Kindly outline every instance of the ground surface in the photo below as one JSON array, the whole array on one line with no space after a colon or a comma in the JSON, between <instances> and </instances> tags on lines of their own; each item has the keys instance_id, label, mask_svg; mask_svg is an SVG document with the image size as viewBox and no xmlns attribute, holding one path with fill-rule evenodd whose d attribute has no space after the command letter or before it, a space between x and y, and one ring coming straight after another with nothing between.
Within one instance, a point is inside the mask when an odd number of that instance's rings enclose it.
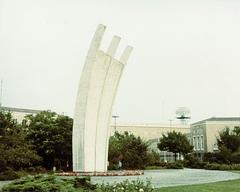
<instances>
[{"instance_id":1,"label":"ground surface","mask_svg":"<svg viewBox=\"0 0 240 192\"><path fill-rule=\"evenodd\" d=\"M227 180L240 179L240 174L231 172L223 171L206 170L198 169L187 169L175 170L165 169L163 170L148 170L144 172L144 175L138 176L128 176L120 177L122 176L110 177L92 177L91 180L95 183L109 182L110 183L119 182L127 179L131 180L138 179L143 180L150 179L152 184L156 187L165 187L172 186L185 185L189 185L207 183L222 181Z\"/></svg>"},{"instance_id":2,"label":"ground surface","mask_svg":"<svg viewBox=\"0 0 240 192\"><path fill-rule=\"evenodd\" d=\"M144 175L138 176L119 176L95 177L91 177L92 182L96 183L109 182L109 183L120 182L127 179L130 180L134 180L139 179L145 181L146 179L150 179L152 184L156 187L165 187L183 185L189 185L207 183L213 183L208 185L195 186L182 186L177 188L182 192L195 191L201 191L201 186L206 187L210 189L213 188L217 188L216 185L219 185L211 182L239 179L235 181L231 181L220 183L218 192L225 187L229 187L240 186L240 174L236 172L219 171L207 170L193 169L173 170L168 169L164 170L147 170ZM163 189L163 192L174 191L180 191L173 188ZM0 181L0 188L5 184L9 183L5 181ZM223 190L224 192L227 191L236 192L233 190ZM203 190L202 191L207 192L209 191ZM236 191L240 192L240 189Z\"/></svg>"}]
</instances>

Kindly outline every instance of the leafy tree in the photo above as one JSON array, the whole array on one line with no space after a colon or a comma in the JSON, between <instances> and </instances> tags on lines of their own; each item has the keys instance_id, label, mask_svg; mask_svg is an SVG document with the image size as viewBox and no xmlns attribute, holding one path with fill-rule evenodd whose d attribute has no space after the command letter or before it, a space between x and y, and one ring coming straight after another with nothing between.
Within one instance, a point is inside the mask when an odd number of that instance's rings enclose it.
<instances>
[{"instance_id":1,"label":"leafy tree","mask_svg":"<svg viewBox=\"0 0 240 192\"><path fill-rule=\"evenodd\" d=\"M240 127L239 126L235 126L233 130L233 132L236 136L240 136Z\"/></svg>"},{"instance_id":2,"label":"leafy tree","mask_svg":"<svg viewBox=\"0 0 240 192\"><path fill-rule=\"evenodd\" d=\"M220 151L227 150L229 150L230 153L234 153L239 151L240 149L240 127L235 127L232 131L227 127L226 129L221 132L220 131L219 138L217 140Z\"/></svg>"},{"instance_id":3,"label":"leafy tree","mask_svg":"<svg viewBox=\"0 0 240 192\"><path fill-rule=\"evenodd\" d=\"M207 153L203 156L205 160L211 162L209 163L233 164L231 163L239 164L240 162L240 128L238 125L237 127L233 127L235 128L231 130L227 127L222 131L219 133L219 137L217 138L217 142L219 151L211 153Z\"/></svg>"},{"instance_id":4,"label":"leafy tree","mask_svg":"<svg viewBox=\"0 0 240 192\"><path fill-rule=\"evenodd\" d=\"M160 163L160 155L157 151L153 150L148 150L147 155L147 166L158 166Z\"/></svg>"},{"instance_id":5,"label":"leafy tree","mask_svg":"<svg viewBox=\"0 0 240 192\"><path fill-rule=\"evenodd\" d=\"M17 127L17 123L16 122L12 117L11 113L9 112L0 111L0 135L1 137L5 135L11 131L16 131Z\"/></svg>"},{"instance_id":6,"label":"leafy tree","mask_svg":"<svg viewBox=\"0 0 240 192\"><path fill-rule=\"evenodd\" d=\"M73 120L66 116L58 115L54 112L47 111L43 111L35 115L30 115L26 117L26 123L27 137L31 143L35 146L35 149L39 155L43 158L43 166L47 168L51 168L56 165L59 168L70 169L72 156L72 130Z\"/></svg>"},{"instance_id":7,"label":"leafy tree","mask_svg":"<svg viewBox=\"0 0 240 192\"><path fill-rule=\"evenodd\" d=\"M157 146L158 146L159 150L165 151L172 152L175 154L175 160L176 162L176 157L177 153L184 155L185 155L191 152L193 148L190 144L186 136L183 134L182 133L173 131L174 132L168 132L167 135L163 134L161 139Z\"/></svg>"},{"instance_id":8,"label":"leafy tree","mask_svg":"<svg viewBox=\"0 0 240 192\"><path fill-rule=\"evenodd\" d=\"M132 134L127 133L129 132L125 132L122 134L121 134L117 132L112 136L110 137L109 144L109 158L110 167L112 167L118 163L118 161L121 161L124 169L141 169L145 167L147 163L148 157L147 159L148 144L141 139L140 137L136 137Z\"/></svg>"},{"instance_id":9,"label":"leafy tree","mask_svg":"<svg viewBox=\"0 0 240 192\"><path fill-rule=\"evenodd\" d=\"M18 125L14 119L13 120L12 116L10 112L0 112L0 155L1 153L0 162L0 172L3 171L7 170L9 168L16 170L38 164L41 160L41 159L36 153L33 149L33 146L28 143L25 137L23 130L21 129L21 125Z\"/></svg>"}]
</instances>

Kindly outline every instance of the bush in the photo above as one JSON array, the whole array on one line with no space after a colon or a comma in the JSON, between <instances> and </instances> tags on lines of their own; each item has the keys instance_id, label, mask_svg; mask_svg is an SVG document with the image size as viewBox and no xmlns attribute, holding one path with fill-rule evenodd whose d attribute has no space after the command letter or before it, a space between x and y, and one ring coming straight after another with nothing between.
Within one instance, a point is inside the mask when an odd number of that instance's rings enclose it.
<instances>
[{"instance_id":1,"label":"bush","mask_svg":"<svg viewBox=\"0 0 240 192\"><path fill-rule=\"evenodd\" d=\"M232 163L239 164L240 164L240 153L236 153L238 154L232 154L231 161L232 159Z\"/></svg>"},{"instance_id":2,"label":"bush","mask_svg":"<svg viewBox=\"0 0 240 192\"><path fill-rule=\"evenodd\" d=\"M139 137L135 137L134 135L127 132L125 132L121 134L117 132L116 131L114 135L110 137L109 142L108 160L110 169L114 169L118 168L118 164L120 160L122 163L122 168L131 170L132 169L144 169L148 162L148 144Z\"/></svg>"},{"instance_id":3,"label":"bush","mask_svg":"<svg viewBox=\"0 0 240 192\"><path fill-rule=\"evenodd\" d=\"M205 165L204 168L208 170L240 170L240 164L233 164L231 165L225 164L209 163Z\"/></svg>"},{"instance_id":4,"label":"bush","mask_svg":"<svg viewBox=\"0 0 240 192\"><path fill-rule=\"evenodd\" d=\"M111 191L120 192L124 192L122 191L131 192L152 192L154 191L154 187L151 185L150 181L145 182L147 183L138 180L136 181L129 181L128 180L112 185L108 184L104 184L100 185L97 191L100 192L113 192Z\"/></svg>"},{"instance_id":5,"label":"bush","mask_svg":"<svg viewBox=\"0 0 240 192\"><path fill-rule=\"evenodd\" d=\"M231 154L226 152L227 153L220 152L222 153L218 152L216 153L212 153L208 152L210 153L205 153L203 157L203 160L210 163L216 163L225 164L229 164L230 162L230 160Z\"/></svg>"},{"instance_id":6,"label":"bush","mask_svg":"<svg viewBox=\"0 0 240 192\"><path fill-rule=\"evenodd\" d=\"M204 158L203 156L204 161L206 161L210 163L227 164L240 164L240 153L231 153L233 154L229 153L226 149L224 152L223 148L221 152L213 153L208 153L204 154Z\"/></svg>"},{"instance_id":7,"label":"bush","mask_svg":"<svg viewBox=\"0 0 240 192\"><path fill-rule=\"evenodd\" d=\"M167 168L168 162L160 161L154 165L157 165L155 166L163 167Z\"/></svg>"},{"instance_id":8,"label":"bush","mask_svg":"<svg viewBox=\"0 0 240 192\"><path fill-rule=\"evenodd\" d=\"M58 178L54 176L40 175L32 177L26 177L12 183L2 188L2 192L28 192L32 191L37 192L67 192L65 191L72 192L91 192L89 191L96 192L109 192L113 191L117 192L121 192L125 191L130 192L153 192L155 187L152 187L150 181L145 182L139 181L131 181L131 182L127 180L120 183L115 184L111 184L91 185L89 177L71 179L64 179Z\"/></svg>"},{"instance_id":9,"label":"bush","mask_svg":"<svg viewBox=\"0 0 240 192\"><path fill-rule=\"evenodd\" d=\"M3 187L2 191L5 192L28 192L32 191L37 192L45 192L52 191L50 192L67 191L73 191L74 189L73 185L70 183L69 182L58 179L54 176L50 176L38 175L33 177L31 176L25 177L10 184L4 187Z\"/></svg>"},{"instance_id":10,"label":"bush","mask_svg":"<svg viewBox=\"0 0 240 192\"><path fill-rule=\"evenodd\" d=\"M160 162L160 154L157 152L153 150L151 150L147 152L147 166L155 166L159 164Z\"/></svg>"},{"instance_id":11,"label":"bush","mask_svg":"<svg viewBox=\"0 0 240 192\"><path fill-rule=\"evenodd\" d=\"M175 161L177 162L168 163L167 165L167 169L183 169L184 167L182 162L180 161Z\"/></svg>"},{"instance_id":12,"label":"bush","mask_svg":"<svg viewBox=\"0 0 240 192\"><path fill-rule=\"evenodd\" d=\"M90 181L90 177L85 177L83 178L75 178L74 183L74 187L77 188L81 188L87 190L94 190L96 189L96 185L91 184Z\"/></svg>"},{"instance_id":13,"label":"bush","mask_svg":"<svg viewBox=\"0 0 240 192\"><path fill-rule=\"evenodd\" d=\"M155 165L151 166L146 166L145 169L147 170L166 169L182 169L184 168L183 163L182 161L178 161L174 162L160 162Z\"/></svg>"},{"instance_id":14,"label":"bush","mask_svg":"<svg viewBox=\"0 0 240 192\"><path fill-rule=\"evenodd\" d=\"M0 173L0 179L1 181L8 180L12 180L20 178L20 176L15 172L11 169L9 168L8 170L1 172Z\"/></svg>"},{"instance_id":15,"label":"bush","mask_svg":"<svg viewBox=\"0 0 240 192\"><path fill-rule=\"evenodd\" d=\"M35 174L44 173L48 171L43 167L39 166L34 166L36 167L29 167L23 170L31 174Z\"/></svg>"},{"instance_id":16,"label":"bush","mask_svg":"<svg viewBox=\"0 0 240 192\"><path fill-rule=\"evenodd\" d=\"M147 166L146 165L145 170L155 170L162 169L166 169L168 167L157 166L153 165L155 166Z\"/></svg>"},{"instance_id":17,"label":"bush","mask_svg":"<svg viewBox=\"0 0 240 192\"><path fill-rule=\"evenodd\" d=\"M184 165L185 167L199 169L203 169L204 167L204 166L208 163L200 160L198 160L200 159L191 154L190 154L185 156Z\"/></svg>"}]
</instances>

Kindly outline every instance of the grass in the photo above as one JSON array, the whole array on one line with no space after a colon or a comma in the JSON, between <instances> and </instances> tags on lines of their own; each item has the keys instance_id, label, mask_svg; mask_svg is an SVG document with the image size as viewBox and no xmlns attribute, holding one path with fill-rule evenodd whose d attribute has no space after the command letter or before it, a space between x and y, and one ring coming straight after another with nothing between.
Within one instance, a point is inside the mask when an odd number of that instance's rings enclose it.
<instances>
[{"instance_id":1,"label":"grass","mask_svg":"<svg viewBox=\"0 0 240 192\"><path fill-rule=\"evenodd\" d=\"M236 179L238 180L223 181L214 183L204 184L193 185L183 186L170 187L162 188L158 189L157 192L239 192L240 190L240 179Z\"/></svg>"}]
</instances>

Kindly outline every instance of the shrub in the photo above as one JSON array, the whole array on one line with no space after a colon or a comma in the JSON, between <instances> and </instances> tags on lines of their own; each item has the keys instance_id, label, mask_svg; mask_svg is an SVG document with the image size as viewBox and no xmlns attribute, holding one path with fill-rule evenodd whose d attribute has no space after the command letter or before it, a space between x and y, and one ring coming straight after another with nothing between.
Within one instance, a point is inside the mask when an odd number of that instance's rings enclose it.
<instances>
[{"instance_id":1,"label":"shrub","mask_svg":"<svg viewBox=\"0 0 240 192\"><path fill-rule=\"evenodd\" d=\"M67 191L74 191L74 187L73 186L70 182L61 180L62 179L58 179L54 176L50 176L38 175L33 177L31 176L25 177L10 184L4 187L3 187L2 191L5 192L14 192L12 191L19 192L28 192L32 191L37 192L45 192L52 191L50 192Z\"/></svg>"},{"instance_id":2,"label":"shrub","mask_svg":"<svg viewBox=\"0 0 240 192\"><path fill-rule=\"evenodd\" d=\"M48 172L47 171L44 167L38 166L34 166L36 167L29 167L25 169L24 170L29 173L32 174L36 174Z\"/></svg>"},{"instance_id":3,"label":"shrub","mask_svg":"<svg viewBox=\"0 0 240 192\"><path fill-rule=\"evenodd\" d=\"M87 190L92 190L96 189L96 185L91 184L90 181L90 177L84 177L82 178L75 178L74 183L74 187L77 188L81 188Z\"/></svg>"},{"instance_id":4,"label":"shrub","mask_svg":"<svg viewBox=\"0 0 240 192\"><path fill-rule=\"evenodd\" d=\"M180 161L175 161L177 162L168 163L167 166L168 169L183 169L184 167L183 168L183 163Z\"/></svg>"},{"instance_id":5,"label":"shrub","mask_svg":"<svg viewBox=\"0 0 240 192\"><path fill-rule=\"evenodd\" d=\"M148 150L148 144L139 137L135 137L134 135L127 132L125 132L122 134L115 132L115 134L109 138L109 150L108 155L109 165L111 169L114 169L118 167L118 162L121 161L122 163L122 168L127 169L142 169L147 165L148 161L148 154L147 156Z\"/></svg>"},{"instance_id":6,"label":"shrub","mask_svg":"<svg viewBox=\"0 0 240 192\"><path fill-rule=\"evenodd\" d=\"M11 169L9 168L8 170L1 172L0 173L0 179L1 181L8 180L12 180L20 178L20 176L15 172Z\"/></svg>"},{"instance_id":7,"label":"shrub","mask_svg":"<svg viewBox=\"0 0 240 192\"><path fill-rule=\"evenodd\" d=\"M240 164L233 164L231 165L225 164L209 163L205 165L204 168L208 170L240 170Z\"/></svg>"},{"instance_id":8,"label":"shrub","mask_svg":"<svg viewBox=\"0 0 240 192\"><path fill-rule=\"evenodd\" d=\"M203 169L204 167L207 163L207 162L202 161L198 159L198 158L191 154L185 156L184 165L185 167L199 169Z\"/></svg>"},{"instance_id":9,"label":"shrub","mask_svg":"<svg viewBox=\"0 0 240 192\"><path fill-rule=\"evenodd\" d=\"M240 164L240 153L236 153L238 154L232 154L231 161L232 159L232 163Z\"/></svg>"},{"instance_id":10,"label":"shrub","mask_svg":"<svg viewBox=\"0 0 240 192\"><path fill-rule=\"evenodd\" d=\"M32 177L26 177L12 183L2 188L2 192L32 192L30 191L39 192L67 192L65 191L72 192L91 192L89 191L96 192L109 192L113 191L117 192L121 192L125 191L130 192L153 192L155 188L151 185L150 181L144 182L138 180L136 181L131 181L131 182L127 180L120 183L112 184L91 185L89 177L82 178L68 179L64 179L58 178L54 176L40 175Z\"/></svg>"},{"instance_id":11,"label":"shrub","mask_svg":"<svg viewBox=\"0 0 240 192\"><path fill-rule=\"evenodd\" d=\"M174 162L160 162L157 164L153 166L146 166L145 168L146 170L161 169L182 169L184 168L183 163L184 162L178 161Z\"/></svg>"},{"instance_id":12,"label":"shrub","mask_svg":"<svg viewBox=\"0 0 240 192\"><path fill-rule=\"evenodd\" d=\"M122 191L131 192L152 192L154 191L154 187L151 185L150 181L145 182L147 183L138 180L129 182L131 181L125 180L127 181L123 181L123 182L111 185L109 184L104 184L100 185L97 191L100 192L113 192L111 191L120 192L124 192Z\"/></svg>"},{"instance_id":13,"label":"shrub","mask_svg":"<svg viewBox=\"0 0 240 192\"><path fill-rule=\"evenodd\" d=\"M153 170L162 169L166 169L167 167L158 166L154 165L155 166L147 166L146 165L145 170Z\"/></svg>"},{"instance_id":14,"label":"shrub","mask_svg":"<svg viewBox=\"0 0 240 192\"><path fill-rule=\"evenodd\" d=\"M147 166L155 166L159 164L160 162L160 157L159 153L153 150L151 150L147 152Z\"/></svg>"},{"instance_id":15,"label":"shrub","mask_svg":"<svg viewBox=\"0 0 240 192\"><path fill-rule=\"evenodd\" d=\"M167 168L168 162L159 161L159 162L155 164L156 166L163 167Z\"/></svg>"},{"instance_id":16,"label":"shrub","mask_svg":"<svg viewBox=\"0 0 240 192\"><path fill-rule=\"evenodd\" d=\"M205 153L203 157L203 160L208 162L211 163L216 163L229 164L230 162L231 153L230 153L227 151L223 152L211 153Z\"/></svg>"}]
</instances>

